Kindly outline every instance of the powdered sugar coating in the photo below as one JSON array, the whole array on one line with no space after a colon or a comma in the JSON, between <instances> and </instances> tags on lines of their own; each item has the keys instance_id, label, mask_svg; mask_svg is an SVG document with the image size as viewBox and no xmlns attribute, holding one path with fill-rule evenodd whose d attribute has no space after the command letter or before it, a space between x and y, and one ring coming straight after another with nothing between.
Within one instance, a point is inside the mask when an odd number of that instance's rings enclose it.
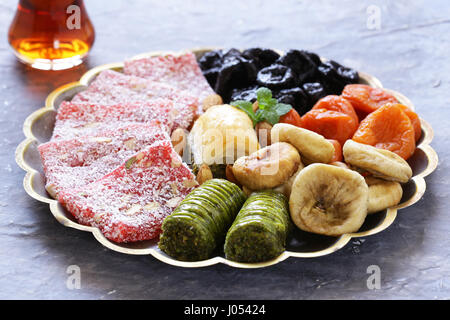
<instances>
[{"instance_id":1,"label":"powdered sugar coating","mask_svg":"<svg viewBox=\"0 0 450 320\"><path fill-rule=\"evenodd\" d=\"M192 173L173 149L171 142L157 142L130 158L122 165L99 180L86 186L76 189L66 189L60 193L59 200L75 217L82 224L98 227L105 237L116 242L128 242L152 239L160 235L162 220L169 215L179 203L197 184Z\"/></svg>"},{"instance_id":2,"label":"powdered sugar coating","mask_svg":"<svg viewBox=\"0 0 450 320\"><path fill-rule=\"evenodd\" d=\"M172 101L174 110L177 114L174 120L176 127L180 127L184 129L188 128L192 122L196 111L199 105L199 101L197 97L186 91L181 90L173 86L158 82L134 76L127 75L111 70L103 71L91 82L86 90L80 92L73 97L72 102L83 103L92 103L106 105L129 103L139 103L150 102L156 99L167 99Z\"/></svg>"},{"instance_id":3,"label":"powdered sugar coating","mask_svg":"<svg viewBox=\"0 0 450 320\"><path fill-rule=\"evenodd\" d=\"M177 113L174 113L173 104L170 100L157 99L148 103L128 103L112 105L106 105L82 103L62 102L57 113L55 125L52 136L52 140L61 139L70 139L87 135L93 135L100 131L115 130L116 128L138 123L146 123L157 122L162 125L163 130L170 132L174 125L174 119Z\"/></svg>"},{"instance_id":4,"label":"powdered sugar coating","mask_svg":"<svg viewBox=\"0 0 450 320\"><path fill-rule=\"evenodd\" d=\"M124 74L137 76L151 80L161 82L189 92L191 94L198 97L200 101L209 95L216 94L211 87L204 76L197 62L195 55L191 51L177 56L171 54L160 56L156 56L124 61Z\"/></svg>"},{"instance_id":5,"label":"powdered sugar coating","mask_svg":"<svg viewBox=\"0 0 450 320\"><path fill-rule=\"evenodd\" d=\"M166 131L157 123L150 123L146 124L134 124L117 128L113 131L99 131L94 135L81 137L76 139L52 141L43 144L38 147L40 154L46 178L46 189L55 199L60 191L67 188L75 188L86 185L99 179L121 165L127 159L132 156L137 152L157 141L169 141L170 138Z\"/></svg>"}]
</instances>

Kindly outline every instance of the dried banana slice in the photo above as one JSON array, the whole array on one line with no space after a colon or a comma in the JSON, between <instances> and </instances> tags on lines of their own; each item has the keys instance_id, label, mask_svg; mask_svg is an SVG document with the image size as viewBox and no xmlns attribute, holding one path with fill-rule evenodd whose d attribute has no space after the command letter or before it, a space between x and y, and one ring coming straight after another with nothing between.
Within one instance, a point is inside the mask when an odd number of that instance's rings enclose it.
<instances>
[{"instance_id":1,"label":"dried banana slice","mask_svg":"<svg viewBox=\"0 0 450 320\"><path fill-rule=\"evenodd\" d=\"M301 155L305 164L320 162L318 163L329 163L334 155L334 147L332 143L327 140L321 135L309 130L292 125L283 123L276 123L271 130L271 142L287 142L295 146Z\"/></svg>"},{"instance_id":2,"label":"dried banana slice","mask_svg":"<svg viewBox=\"0 0 450 320\"><path fill-rule=\"evenodd\" d=\"M343 147L343 155L346 163L357 168L368 171L376 177L386 180L395 181L402 183L406 183L412 176L412 170L408 163L402 158L393 152L368 145L356 142L352 140L347 140Z\"/></svg>"},{"instance_id":3,"label":"dried banana slice","mask_svg":"<svg viewBox=\"0 0 450 320\"><path fill-rule=\"evenodd\" d=\"M288 180L298 168L301 161L300 156L296 148L287 143L279 142L263 148L253 153L248 156L244 156L236 160L232 169L234 177L238 180L240 184L252 190L259 190L270 189L282 184Z\"/></svg>"},{"instance_id":4,"label":"dried banana slice","mask_svg":"<svg viewBox=\"0 0 450 320\"><path fill-rule=\"evenodd\" d=\"M366 177L365 180L369 188L368 203L368 214L374 213L396 205L400 202L403 194L403 190L399 182L392 181L388 181L371 177Z\"/></svg>"},{"instance_id":5,"label":"dried banana slice","mask_svg":"<svg viewBox=\"0 0 450 320\"><path fill-rule=\"evenodd\" d=\"M291 218L295 224L302 230L325 235L336 236L357 231L364 222L367 214L368 191L368 187L363 177L355 171L327 164L311 164L299 172L293 184L289 202Z\"/></svg>"}]
</instances>

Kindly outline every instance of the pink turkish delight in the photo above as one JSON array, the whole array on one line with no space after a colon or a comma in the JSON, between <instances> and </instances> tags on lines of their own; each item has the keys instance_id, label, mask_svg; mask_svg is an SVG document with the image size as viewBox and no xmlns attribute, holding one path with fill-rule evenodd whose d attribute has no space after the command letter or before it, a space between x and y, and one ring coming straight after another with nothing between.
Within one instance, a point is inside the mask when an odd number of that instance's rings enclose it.
<instances>
[{"instance_id":1,"label":"pink turkish delight","mask_svg":"<svg viewBox=\"0 0 450 320\"><path fill-rule=\"evenodd\" d=\"M194 175L174 150L170 142L157 142L136 154L110 173L95 182L79 188L63 190L59 196L59 201L81 224L98 227L105 237L116 242L128 242L153 239L159 236L163 219L168 216L190 191L197 186Z\"/></svg>"},{"instance_id":2,"label":"pink turkish delight","mask_svg":"<svg viewBox=\"0 0 450 320\"><path fill-rule=\"evenodd\" d=\"M148 103L128 103L112 105L104 105L83 103L63 102L59 107L53 132L52 140L61 139L70 139L87 135L93 135L100 131L114 130L117 128L138 123L144 124L154 122L161 124L165 131L170 132L174 125L174 119L177 113L173 108L173 103L168 100L159 99Z\"/></svg>"},{"instance_id":3,"label":"pink turkish delight","mask_svg":"<svg viewBox=\"0 0 450 320\"><path fill-rule=\"evenodd\" d=\"M127 159L132 156L137 152L158 141L170 141L167 132L157 123L151 123L147 124L134 124L117 128L113 131L103 131L91 136L85 136L68 140L61 140L51 141L43 144L38 147L40 154L46 179L46 188L50 195L56 199L61 190L83 186L99 179L119 166Z\"/></svg>"},{"instance_id":4,"label":"pink turkish delight","mask_svg":"<svg viewBox=\"0 0 450 320\"><path fill-rule=\"evenodd\" d=\"M164 83L189 92L203 101L204 98L215 93L204 76L197 62L195 55L191 51L180 55L174 55L170 54L166 55L148 57L125 61L124 66L124 73L130 75L137 76L151 80Z\"/></svg>"},{"instance_id":5,"label":"pink turkish delight","mask_svg":"<svg viewBox=\"0 0 450 320\"><path fill-rule=\"evenodd\" d=\"M80 92L73 97L72 102L80 103L82 102L106 105L126 103L143 103L152 101L156 99L167 99L173 101L173 108L177 114L174 121L176 126L185 129L191 125L199 105L199 100L189 92L177 88L173 86L158 82L134 76L127 75L111 70L105 70L100 73L89 85L86 90Z\"/></svg>"}]
</instances>

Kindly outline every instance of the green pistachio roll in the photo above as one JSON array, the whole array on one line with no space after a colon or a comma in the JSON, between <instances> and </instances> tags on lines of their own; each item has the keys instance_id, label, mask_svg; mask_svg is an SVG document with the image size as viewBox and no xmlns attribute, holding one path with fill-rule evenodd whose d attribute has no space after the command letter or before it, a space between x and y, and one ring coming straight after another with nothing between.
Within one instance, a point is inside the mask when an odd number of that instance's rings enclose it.
<instances>
[{"instance_id":1,"label":"green pistachio roll","mask_svg":"<svg viewBox=\"0 0 450 320\"><path fill-rule=\"evenodd\" d=\"M271 190L252 193L239 212L235 220L227 233L224 248L226 258L238 262L261 262L273 259L278 256L285 250L286 242L292 226L289 215L287 198L282 194Z\"/></svg>"},{"instance_id":2,"label":"green pistachio roll","mask_svg":"<svg viewBox=\"0 0 450 320\"><path fill-rule=\"evenodd\" d=\"M227 231L234 220L242 205L245 201L246 197L242 190L236 185L224 179L212 179L207 181L187 195L174 212L163 221L162 228L162 232L158 245L161 250L170 256L178 260L187 261L197 261L209 258L214 250L218 247L223 244Z\"/></svg>"}]
</instances>

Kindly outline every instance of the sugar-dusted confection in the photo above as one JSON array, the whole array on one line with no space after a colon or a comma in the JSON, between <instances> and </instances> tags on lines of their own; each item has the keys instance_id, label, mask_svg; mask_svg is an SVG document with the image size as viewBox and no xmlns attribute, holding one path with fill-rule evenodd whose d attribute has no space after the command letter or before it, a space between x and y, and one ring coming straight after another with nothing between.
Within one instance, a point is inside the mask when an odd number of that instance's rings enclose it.
<instances>
[{"instance_id":1,"label":"sugar-dusted confection","mask_svg":"<svg viewBox=\"0 0 450 320\"><path fill-rule=\"evenodd\" d=\"M141 102L148 102L161 98L173 101L173 108L177 114L175 118L175 127L188 128L192 122L196 111L199 105L199 101L197 97L188 92L167 84L154 81L134 76L127 75L111 70L104 70L89 85L86 90L80 92L73 97L72 102L79 102L94 103L106 105L125 103Z\"/></svg>"},{"instance_id":2,"label":"sugar-dusted confection","mask_svg":"<svg viewBox=\"0 0 450 320\"><path fill-rule=\"evenodd\" d=\"M180 55L174 55L170 54L166 55L147 57L139 59L127 60L124 64L124 73L127 74L141 77L155 81L162 82L187 91L196 96L202 101L206 97L215 93L204 76L197 62L195 55L191 51Z\"/></svg>"},{"instance_id":3,"label":"sugar-dusted confection","mask_svg":"<svg viewBox=\"0 0 450 320\"><path fill-rule=\"evenodd\" d=\"M70 139L87 135L93 135L100 131L115 130L116 128L137 123L144 123L156 122L160 124L164 130L170 132L174 125L174 119L176 112L173 108L173 104L170 100L158 99L151 102L145 103L124 103L112 105L106 105L83 103L63 102L59 107L53 132L52 140L61 139Z\"/></svg>"},{"instance_id":4,"label":"sugar-dusted confection","mask_svg":"<svg viewBox=\"0 0 450 320\"><path fill-rule=\"evenodd\" d=\"M193 174L174 150L169 141L155 143L134 155L113 171L95 182L83 187L75 189L67 189L60 193L59 200L68 211L82 224L98 227L105 237L116 242L128 242L152 239L160 234L162 221L173 211L189 192L195 188L197 183Z\"/></svg>"},{"instance_id":5,"label":"sugar-dusted confection","mask_svg":"<svg viewBox=\"0 0 450 320\"><path fill-rule=\"evenodd\" d=\"M46 188L50 195L56 198L61 190L68 188L74 188L86 185L99 179L121 165L124 161L149 145L157 141L169 141L169 135L156 123L148 124L136 124L120 127L113 131L107 131L99 132L95 135L66 140L51 141L43 144L38 147L40 154L46 179Z\"/></svg>"}]
</instances>

